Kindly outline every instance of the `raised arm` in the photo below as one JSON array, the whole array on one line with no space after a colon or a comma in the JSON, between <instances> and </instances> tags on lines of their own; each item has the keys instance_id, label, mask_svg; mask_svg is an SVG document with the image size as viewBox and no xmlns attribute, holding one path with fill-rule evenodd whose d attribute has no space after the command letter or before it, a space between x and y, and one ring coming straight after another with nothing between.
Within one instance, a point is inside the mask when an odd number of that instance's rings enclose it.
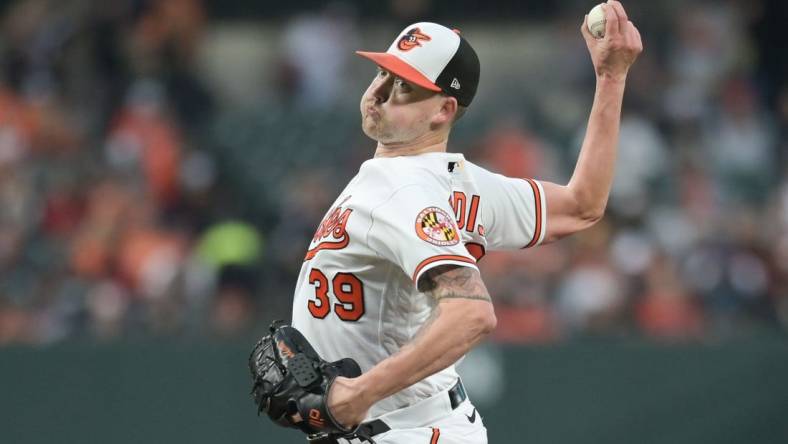
<instances>
[{"instance_id":1,"label":"raised arm","mask_svg":"<svg viewBox=\"0 0 788 444\"><path fill-rule=\"evenodd\" d=\"M353 379L337 378L329 394L329 408L336 419L346 425L357 424L364 419L369 408L375 403L408 387L453 364L458 360L495 328L496 320L490 297L478 271L474 268L446 265L427 271L420 281L419 289L432 295L435 301L432 317L411 342L358 378Z\"/></svg>"},{"instance_id":2,"label":"raised arm","mask_svg":"<svg viewBox=\"0 0 788 444\"><path fill-rule=\"evenodd\" d=\"M605 36L600 39L594 38L587 29L587 15L581 27L581 31L588 47L596 74L596 90L585 136L574 172L567 186L542 181L547 203L548 223L545 241L549 242L587 228L600 220L604 213L613 179L616 160L621 110L627 74L629 69L643 48L639 32L627 16L620 2L612 0L604 5L606 20Z\"/></svg>"}]
</instances>

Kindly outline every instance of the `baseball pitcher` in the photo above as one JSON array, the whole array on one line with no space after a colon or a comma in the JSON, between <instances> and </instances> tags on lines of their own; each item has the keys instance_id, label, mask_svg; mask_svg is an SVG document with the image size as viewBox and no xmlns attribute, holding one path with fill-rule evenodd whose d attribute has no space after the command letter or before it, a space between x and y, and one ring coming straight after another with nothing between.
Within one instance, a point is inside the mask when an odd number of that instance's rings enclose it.
<instances>
[{"instance_id":1,"label":"baseball pitcher","mask_svg":"<svg viewBox=\"0 0 788 444\"><path fill-rule=\"evenodd\" d=\"M379 66L359 105L363 132L378 143L373 158L364 162L321 221L306 252L294 296L292 326L274 325L253 351L249 364L255 381L253 392L258 408L280 424L301 429L311 442L340 443L375 442L379 444L482 444L488 441L482 417L469 398L453 365L496 327L492 302L476 265L488 250L529 248L588 228L603 216L614 172L621 106L628 70L642 49L640 34L618 1L605 3L605 37L596 40L589 32L585 20L581 28L597 76L596 90L583 145L572 178L566 186L527 178L508 178L481 168L459 154L446 151L451 128L473 102L480 76L480 62L472 46L460 32L434 23L416 23L405 28L385 52L357 52Z\"/></svg>"}]
</instances>

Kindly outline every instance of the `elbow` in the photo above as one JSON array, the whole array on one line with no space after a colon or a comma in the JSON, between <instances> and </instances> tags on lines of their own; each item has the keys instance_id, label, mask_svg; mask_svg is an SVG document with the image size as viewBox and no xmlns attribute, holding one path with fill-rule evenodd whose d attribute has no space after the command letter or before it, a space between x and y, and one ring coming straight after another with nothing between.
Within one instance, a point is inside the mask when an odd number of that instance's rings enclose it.
<instances>
[{"instance_id":1,"label":"elbow","mask_svg":"<svg viewBox=\"0 0 788 444\"><path fill-rule=\"evenodd\" d=\"M473 323L476 327L476 329L481 337L486 336L493 332L497 325L497 318L492 303L488 303L486 307L475 312L474 315Z\"/></svg>"},{"instance_id":2,"label":"elbow","mask_svg":"<svg viewBox=\"0 0 788 444\"><path fill-rule=\"evenodd\" d=\"M599 193L593 193L586 189L580 188L571 184L568 187L571 194L571 210L568 212L573 215L573 219L579 221L582 228L587 228L599 222L604 216L608 200L609 194L600 195Z\"/></svg>"},{"instance_id":3,"label":"elbow","mask_svg":"<svg viewBox=\"0 0 788 444\"><path fill-rule=\"evenodd\" d=\"M598 222L604 217L606 206L604 203L603 205L587 209L581 212L579 216L580 219L583 220L585 226L588 227L595 225Z\"/></svg>"},{"instance_id":4,"label":"elbow","mask_svg":"<svg viewBox=\"0 0 788 444\"><path fill-rule=\"evenodd\" d=\"M594 225L603 218L606 210L607 202L606 197L603 201L593 201L584 203L581 201L578 202L575 213L578 220L582 221L582 225L586 228Z\"/></svg>"},{"instance_id":5,"label":"elbow","mask_svg":"<svg viewBox=\"0 0 788 444\"><path fill-rule=\"evenodd\" d=\"M485 325L484 323L485 328L483 331L486 337L486 335L488 335L494 331L497 325L497 319L493 310L492 309L490 314L486 319Z\"/></svg>"}]
</instances>

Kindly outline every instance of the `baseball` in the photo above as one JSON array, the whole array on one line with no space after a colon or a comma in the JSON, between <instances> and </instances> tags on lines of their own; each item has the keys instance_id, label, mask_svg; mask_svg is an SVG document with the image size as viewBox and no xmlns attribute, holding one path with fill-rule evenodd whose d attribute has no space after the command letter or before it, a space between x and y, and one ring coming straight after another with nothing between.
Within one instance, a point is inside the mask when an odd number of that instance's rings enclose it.
<instances>
[{"instance_id":1,"label":"baseball","mask_svg":"<svg viewBox=\"0 0 788 444\"><path fill-rule=\"evenodd\" d=\"M603 8L603 4L599 4L592 8L588 15L587 25L590 32L595 38L600 38L604 37L605 33L605 27L606 23L605 12Z\"/></svg>"}]
</instances>

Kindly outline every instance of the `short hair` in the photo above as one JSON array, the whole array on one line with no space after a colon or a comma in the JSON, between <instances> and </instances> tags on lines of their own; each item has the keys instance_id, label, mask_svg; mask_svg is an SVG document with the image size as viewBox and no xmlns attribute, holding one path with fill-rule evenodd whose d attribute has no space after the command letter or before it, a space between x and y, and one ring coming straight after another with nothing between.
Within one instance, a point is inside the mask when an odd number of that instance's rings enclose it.
<instances>
[{"instance_id":1,"label":"short hair","mask_svg":"<svg viewBox=\"0 0 788 444\"><path fill-rule=\"evenodd\" d=\"M450 124L453 126L461 117L463 117L466 112L468 107L464 106L457 104L457 109ZM448 98L453 97L442 91L437 93L438 94L444 97Z\"/></svg>"},{"instance_id":2,"label":"short hair","mask_svg":"<svg viewBox=\"0 0 788 444\"><path fill-rule=\"evenodd\" d=\"M464 116L468 108L469 107L463 106L459 106L458 104L457 110L454 116L452 121L452 125L458 121L458 120Z\"/></svg>"}]
</instances>

